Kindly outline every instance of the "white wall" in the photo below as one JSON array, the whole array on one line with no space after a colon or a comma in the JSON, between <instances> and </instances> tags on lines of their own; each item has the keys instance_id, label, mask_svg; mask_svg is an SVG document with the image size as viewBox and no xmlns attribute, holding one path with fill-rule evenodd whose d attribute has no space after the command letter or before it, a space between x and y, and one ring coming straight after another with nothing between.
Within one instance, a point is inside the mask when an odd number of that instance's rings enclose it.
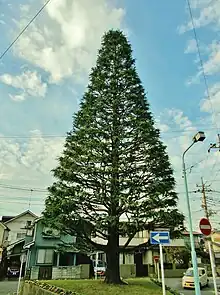
<instances>
[{"instance_id":1,"label":"white wall","mask_svg":"<svg viewBox=\"0 0 220 295\"><path fill-rule=\"evenodd\" d=\"M27 221L34 221L36 218L32 216L32 215L28 213L29 214L24 215L13 220L8 222L7 225L7 226L10 230L8 240L10 245L17 241L21 239L19 238L17 238L17 234L20 233L26 234L26 230L25 227L27 223Z\"/></svg>"},{"instance_id":2,"label":"white wall","mask_svg":"<svg viewBox=\"0 0 220 295\"><path fill-rule=\"evenodd\" d=\"M3 226L2 225L1 223L0 226L0 248L3 242L4 235L4 231L5 231Z\"/></svg>"},{"instance_id":3,"label":"white wall","mask_svg":"<svg viewBox=\"0 0 220 295\"><path fill-rule=\"evenodd\" d=\"M148 235L147 231L144 231L137 234L136 235L131 241L129 244L129 246L137 246L141 244L146 243L148 240ZM92 238L93 241L98 243L101 244L105 245L107 244L107 240L102 239L98 237L94 238ZM128 238L120 237L119 242L120 246L122 246L127 242Z\"/></svg>"}]
</instances>

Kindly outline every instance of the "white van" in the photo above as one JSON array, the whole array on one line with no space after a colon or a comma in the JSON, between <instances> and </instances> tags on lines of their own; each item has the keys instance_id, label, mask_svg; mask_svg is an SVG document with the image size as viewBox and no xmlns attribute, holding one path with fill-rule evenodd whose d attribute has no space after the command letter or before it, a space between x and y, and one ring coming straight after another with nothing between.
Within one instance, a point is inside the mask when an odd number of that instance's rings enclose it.
<instances>
[{"instance_id":1,"label":"white van","mask_svg":"<svg viewBox=\"0 0 220 295\"><path fill-rule=\"evenodd\" d=\"M185 288L190 288L194 289L195 288L194 283L193 268L189 268L184 275L182 279L182 287ZM201 288L204 287L208 286L209 282L206 269L204 268L199 267L198 270L200 286Z\"/></svg>"}]
</instances>

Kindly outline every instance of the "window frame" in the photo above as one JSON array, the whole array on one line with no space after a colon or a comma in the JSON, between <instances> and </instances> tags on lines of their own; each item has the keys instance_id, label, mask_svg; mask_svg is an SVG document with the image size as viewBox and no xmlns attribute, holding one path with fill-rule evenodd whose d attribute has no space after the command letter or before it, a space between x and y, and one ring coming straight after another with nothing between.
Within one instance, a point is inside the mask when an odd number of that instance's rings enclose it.
<instances>
[{"instance_id":1,"label":"window frame","mask_svg":"<svg viewBox=\"0 0 220 295\"><path fill-rule=\"evenodd\" d=\"M36 264L39 265L53 265L54 253L54 249L42 248L41 248L37 250L36 260ZM51 251L51 259L48 263L47 259L48 255L47 252L50 251ZM43 252L40 251L45 251L42 253L44 253L41 258L44 258L42 259L41 260L39 263L39 254Z\"/></svg>"}]
</instances>

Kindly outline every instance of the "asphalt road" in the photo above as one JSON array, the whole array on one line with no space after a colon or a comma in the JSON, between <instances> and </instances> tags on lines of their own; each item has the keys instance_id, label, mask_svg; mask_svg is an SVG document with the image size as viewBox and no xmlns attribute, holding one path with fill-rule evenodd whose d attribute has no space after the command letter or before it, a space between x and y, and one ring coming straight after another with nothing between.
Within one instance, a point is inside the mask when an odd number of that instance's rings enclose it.
<instances>
[{"instance_id":1,"label":"asphalt road","mask_svg":"<svg viewBox=\"0 0 220 295\"><path fill-rule=\"evenodd\" d=\"M169 279L167 278L165 283L170 287L180 292L184 295L195 295L195 291L193 290L186 290L182 288L181 283L181 279ZM204 288L201 290L201 294L204 295L212 295L214 294L213 290L214 292L213 286L212 279L210 279L209 287L208 288ZM220 279L218 279L217 284L220 285Z\"/></svg>"},{"instance_id":2,"label":"asphalt road","mask_svg":"<svg viewBox=\"0 0 220 295\"><path fill-rule=\"evenodd\" d=\"M7 281L0 281L0 295L14 295L14 292L16 295L15 291L16 292L18 281L9 281L5 280Z\"/></svg>"}]
</instances>

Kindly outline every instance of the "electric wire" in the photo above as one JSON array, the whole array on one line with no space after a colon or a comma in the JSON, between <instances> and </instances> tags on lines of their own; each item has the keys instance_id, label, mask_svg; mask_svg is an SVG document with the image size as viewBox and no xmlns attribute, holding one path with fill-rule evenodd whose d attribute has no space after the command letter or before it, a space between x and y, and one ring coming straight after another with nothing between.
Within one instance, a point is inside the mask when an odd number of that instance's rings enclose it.
<instances>
[{"instance_id":1,"label":"electric wire","mask_svg":"<svg viewBox=\"0 0 220 295\"><path fill-rule=\"evenodd\" d=\"M200 64L203 77L206 90L206 94L208 99L209 99L211 110L213 114L214 120L215 118L215 114L211 98L209 87L206 74L205 72L204 65L201 52L198 38L196 30L196 28L192 11L190 0L185 0L187 1L190 17L193 31L195 40ZM215 119L216 129L219 130L218 124L217 123Z\"/></svg>"},{"instance_id":2,"label":"electric wire","mask_svg":"<svg viewBox=\"0 0 220 295\"><path fill-rule=\"evenodd\" d=\"M14 190L18 190L32 192L44 193L48 192L48 190L44 188L40 189L41 188L33 188L29 187L31 188L26 187L14 186L0 183L0 188L10 189Z\"/></svg>"},{"instance_id":3,"label":"electric wire","mask_svg":"<svg viewBox=\"0 0 220 295\"><path fill-rule=\"evenodd\" d=\"M3 52L0 56L0 60L4 57L9 50L10 50L23 34L34 21L41 13L50 2L52 0L47 0L45 3L32 18L27 24L21 31L17 36L9 45Z\"/></svg>"},{"instance_id":4,"label":"electric wire","mask_svg":"<svg viewBox=\"0 0 220 295\"><path fill-rule=\"evenodd\" d=\"M211 110L213 117L214 122L216 126L217 132L219 135L219 127L217 123L216 116L215 112L214 111L213 105L209 88L207 77L205 72L204 65L201 52L198 38L195 24L191 6L190 0L186 0L188 5L188 8L192 26L193 31L195 40L196 42L196 46L200 64L202 74L206 91L206 95L209 101ZM216 159L214 163L210 173L212 173L216 165L217 165L218 159Z\"/></svg>"}]
</instances>

